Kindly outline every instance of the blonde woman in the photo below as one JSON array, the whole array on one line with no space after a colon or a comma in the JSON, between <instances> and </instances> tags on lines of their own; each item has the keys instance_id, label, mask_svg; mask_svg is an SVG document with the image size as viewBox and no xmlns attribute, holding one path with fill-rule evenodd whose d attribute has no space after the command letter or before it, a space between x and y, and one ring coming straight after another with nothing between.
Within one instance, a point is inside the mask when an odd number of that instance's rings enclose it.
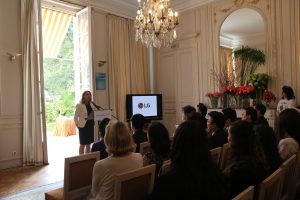
<instances>
[{"instance_id":1,"label":"blonde woman","mask_svg":"<svg viewBox=\"0 0 300 200\"><path fill-rule=\"evenodd\" d=\"M90 152L90 146L94 141L94 121L92 117L90 116L93 116L93 110L95 110L95 108L91 102L92 98L91 92L89 91L84 91L82 95L82 97L80 103L76 105L76 109L74 117L74 120L76 125L79 130L79 142L80 140L79 154L88 153Z\"/></svg>"},{"instance_id":2,"label":"blonde woman","mask_svg":"<svg viewBox=\"0 0 300 200\"><path fill-rule=\"evenodd\" d=\"M135 146L131 135L128 127L122 122L110 122L106 128L106 132L104 138L104 142L107 149L106 149L110 156L103 160L96 162L93 169L92 188L92 199L110 200L114 200L114 187L115 175L140 168L143 166L143 160L141 154L137 153L133 153Z\"/></svg>"}]
</instances>

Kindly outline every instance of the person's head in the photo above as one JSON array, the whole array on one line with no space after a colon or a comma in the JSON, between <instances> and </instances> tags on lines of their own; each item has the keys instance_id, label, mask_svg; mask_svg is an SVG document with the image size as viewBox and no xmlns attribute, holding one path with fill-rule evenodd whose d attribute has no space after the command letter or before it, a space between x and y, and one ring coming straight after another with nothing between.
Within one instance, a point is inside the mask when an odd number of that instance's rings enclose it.
<instances>
[{"instance_id":1,"label":"person's head","mask_svg":"<svg viewBox=\"0 0 300 200\"><path fill-rule=\"evenodd\" d=\"M282 89L282 98L290 100L290 99L294 99L295 98L293 89L289 86L283 86Z\"/></svg>"},{"instance_id":2,"label":"person's head","mask_svg":"<svg viewBox=\"0 0 300 200\"><path fill-rule=\"evenodd\" d=\"M257 117L260 117L265 115L266 111L266 106L262 105L264 104L258 103L257 103L255 107L257 113Z\"/></svg>"},{"instance_id":3,"label":"person's head","mask_svg":"<svg viewBox=\"0 0 300 200\"><path fill-rule=\"evenodd\" d=\"M111 122L107 125L106 130L106 132L104 138L104 142L106 146L106 150L107 152L117 156L125 155L126 154L133 151L135 147L132 136L130 133L129 129L126 125L125 123L121 122L117 121L119 122Z\"/></svg>"},{"instance_id":4,"label":"person's head","mask_svg":"<svg viewBox=\"0 0 300 200\"><path fill-rule=\"evenodd\" d=\"M300 113L295 109L290 108L282 111L279 115L279 129L280 137L282 138L286 138L284 137L289 136L293 138L297 141L299 146L300 146Z\"/></svg>"},{"instance_id":5,"label":"person's head","mask_svg":"<svg viewBox=\"0 0 300 200\"><path fill-rule=\"evenodd\" d=\"M230 126L235 120L236 122L237 116L236 110L235 110L231 108L224 108L222 111L223 114L225 119L225 126L226 128Z\"/></svg>"},{"instance_id":6,"label":"person's head","mask_svg":"<svg viewBox=\"0 0 300 200\"><path fill-rule=\"evenodd\" d=\"M106 127L110 121L110 119L109 118L105 118L100 122L99 127L100 137L103 138L104 138L105 134Z\"/></svg>"},{"instance_id":7,"label":"person's head","mask_svg":"<svg viewBox=\"0 0 300 200\"><path fill-rule=\"evenodd\" d=\"M166 156L169 155L170 149L170 143L169 134L167 129L162 123L158 122L152 122L149 127L148 132L148 137L151 149L158 155L162 156Z\"/></svg>"},{"instance_id":8,"label":"person's head","mask_svg":"<svg viewBox=\"0 0 300 200\"><path fill-rule=\"evenodd\" d=\"M191 120L198 121L203 128L206 129L207 127L207 121L205 117L201 114L198 112L194 112L187 115L187 120Z\"/></svg>"},{"instance_id":9,"label":"person's head","mask_svg":"<svg viewBox=\"0 0 300 200\"><path fill-rule=\"evenodd\" d=\"M131 118L131 126L134 131L138 130L142 130L144 127L145 121L145 117L141 114L134 114Z\"/></svg>"},{"instance_id":10,"label":"person's head","mask_svg":"<svg viewBox=\"0 0 300 200\"><path fill-rule=\"evenodd\" d=\"M82 97L80 103L85 104L86 104L90 103L92 99L92 95L90 91L84 91L82 95Z\"/></svg>"},{"instance_id":11,"label":"person's head","mask_svg":"<svg viewBox=\"0 0 300 200\"><path fill-rule=\"evenodd\" d=\"M256 121L257 119L257 111L252 107L247 107L245 110L245 111L242 116L242 119L248 122L252 123Z\"/></svg>"},{"instance_id":12,"label":"person's head","mask_svg":"<svg viewBox=\"0 0 300 200\"><path fill-rule=\"evenodd\" d=\"M182 107L182 119L183 121L187 120L187 115L191 113L196 112L196 109L192 106L189 105Z\"/></svg>"},{"instance_id":13,"label":"person's head","mask_svg":"<svg viewBox=\"0 0 300 200\"><path fill-rule=\"evenodd\" d=\"M207 113L207 108L203 103L199 103L197 106L197 112L198 112L204 117L206 117Z\"/></svg>"},{"instance_id":14,"label":"person's head","mask_svg":"<svg viewBox=\"0 0 300 200\"><path fill-rule=\"evenodd\" d=\"M252 124L246 121L240 120L235 122L229 127L228 141L232 150L232 157L238 159L244 156L248 156L253 157L255 156L255 148L254 133Z\"/></svg>"},{"instance_id":15,"label":"person's head","mask_svg":"<svg viewBox=\"0 0 300 200\"><path fill-rule=\"evenodd\" d=\"M223 129L225 125L225 120L224 116L221 112L213 111L208 113L207 127L209 132L213 132L217 130L218 129Z\"/></svg>"}]
</instances>

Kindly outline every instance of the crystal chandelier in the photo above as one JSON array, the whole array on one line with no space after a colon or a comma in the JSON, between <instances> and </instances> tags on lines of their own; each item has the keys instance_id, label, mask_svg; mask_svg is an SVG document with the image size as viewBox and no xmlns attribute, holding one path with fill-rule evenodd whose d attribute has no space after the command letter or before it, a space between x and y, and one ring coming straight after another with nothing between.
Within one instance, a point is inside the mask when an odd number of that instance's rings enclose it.
<instances>
[{"instance_id":1,"label":"crystal chandelier","mask_svg":"<svg viewBox=\"0 0 300 200\"><path fill-rule=\"evenodd\" d=\"M141 0L138 0L138 6L137 15L135 21L134 26L136 30L135 38L137 42L139 40L148 47L152 46L158 48L165 46L169 46L177 36L176 33L176 27L179 23L178 22L178 12L173 12L171 8L170 9L171 0L145 0L142 3Z\"/></svg>"}]
</instances>

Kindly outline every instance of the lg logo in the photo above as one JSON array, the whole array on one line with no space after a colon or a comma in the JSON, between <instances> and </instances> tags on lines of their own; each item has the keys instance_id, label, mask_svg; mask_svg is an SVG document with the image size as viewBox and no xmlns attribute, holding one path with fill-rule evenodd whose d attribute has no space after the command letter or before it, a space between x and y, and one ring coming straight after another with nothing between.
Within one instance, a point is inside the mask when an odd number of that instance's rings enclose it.
<instances>
[{"instance_id":1,"label":"lg logo","mask_svg":"<svg viewBox=\"0 0 300 200\"><path fill-rule=\"evenodd\" d=\"M141 109L146 108L150 108L150 103L138 103L138 108Z\"/></svg>"}]
</instances>

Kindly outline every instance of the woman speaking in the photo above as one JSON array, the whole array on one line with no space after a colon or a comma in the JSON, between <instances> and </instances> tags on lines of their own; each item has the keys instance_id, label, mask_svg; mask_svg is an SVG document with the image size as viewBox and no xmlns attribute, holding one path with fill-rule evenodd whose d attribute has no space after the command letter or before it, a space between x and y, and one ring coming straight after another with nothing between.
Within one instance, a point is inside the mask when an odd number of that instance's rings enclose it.
<instances>
[{"instance_id":1,"label":"woman speaking","mask_svg":"<svg viewBox=\"0 0 300 200\"><path fill-rule=\"evenodd\" d=\"M94 107L91 100L92 100L92 96L90 91L87 91L83 92L82 97L80 103L76 105L76 109L74 119L75 123L79 130L79 142L80 140L79 154L88 153L90 152L90 144L94 142L94 124L93 113Z\"/></svg>"}]
</instances>

